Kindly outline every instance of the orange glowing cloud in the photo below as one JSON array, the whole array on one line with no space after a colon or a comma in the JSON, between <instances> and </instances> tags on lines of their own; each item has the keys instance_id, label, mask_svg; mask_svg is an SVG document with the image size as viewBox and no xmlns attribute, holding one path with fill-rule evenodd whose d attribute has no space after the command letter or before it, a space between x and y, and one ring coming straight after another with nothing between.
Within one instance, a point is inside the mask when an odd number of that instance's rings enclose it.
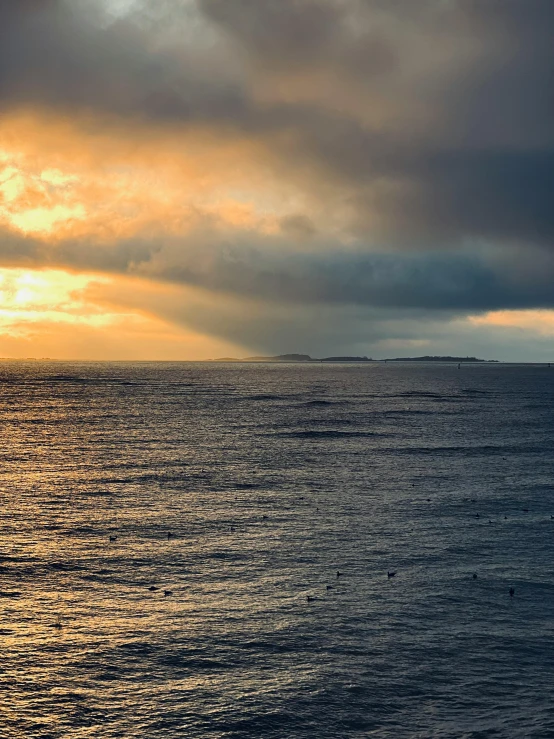
<instances>
[{"instance_id":1,"label":"orange glowing cloud","mask_svg":"<svg viewBox=\"0 0 554 739\"><path fill-rule=\"evenodd\" d=\"M172 360L202 359L206 357L245 352L243 348L224 340L214 339L157 316L147 305L157 296L161 296L167 301L180 299L179 289L123 278L113 278L91 274L76 274L58 270L44 270L0 269L0 357L41 357L91 360L104 358L146 360L151 359ZM137 296L142 294L145 300L137 300Z\"/></svg>"},{"instance_id":2,"label":"orange glowing cloud","mask_svg":"<svg viewBox=\"0 0 554 739\"><path fill-rule=\"evenodd\" d=\"M3 342L58 340L61 353L100 356L102 341L109 356L161 354L182 357L233 352L233 346L257 353L300 352L350 354L425 346L427 353L458 353L470 334L503 336L523 330L550 337L551 318L545 312L502 310L552 306L552 151L545 62L551 55L546 13L536 13L531 3L427 3L423 12L410 0L391 3L324 0L320 2L217 0L146 2L52 0L0 3L2 63L0 130L0 267L4 268Z\"/></svg>"},{"instance_id":3,"label":"orange glowing cloud","mask_svg":"<svg viewBox=\"0 0 554 739\"><path fill-rule=\"evenodd\" d=\"M490 312L482 316L472 316L468 318L470 325L484 327L493 327L517 329L541 336L554 336L554 310L503 310Z\"/></svg>"},{"instance_id":4,"label":"orange glowing cloud","mask_svg":"<svg viewBox=\"0 0 554 739\"><path fill-rule=\"evenodd\" d=\"M129 129L114 119L107 121L77 116L69 120L40 109L29 109L0 116L0 222L24 233L48 235L49 241L88 237L105 242L132 237L137 234L184 234L197 227L202 220L220 224L221 228L246 229L263 234L276 234L301 212L304 219L325 220L328 231L340 229L341 208L325 209L299 184L291 181L282 163L265 141L234 135L216 135L197 126L189 129L144 127L137 123Z\"/></svg>"}]
</instances>

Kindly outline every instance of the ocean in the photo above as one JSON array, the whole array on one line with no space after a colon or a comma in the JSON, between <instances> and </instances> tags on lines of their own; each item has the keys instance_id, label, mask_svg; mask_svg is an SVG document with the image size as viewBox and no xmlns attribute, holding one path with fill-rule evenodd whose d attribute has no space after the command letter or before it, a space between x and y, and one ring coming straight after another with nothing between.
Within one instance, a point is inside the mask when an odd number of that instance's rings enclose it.
<instances>
[{"instance_id":1,"label":"ocean","mask_svg":"<svg viewBox=\"0 0 554 739\"><path fill-rule=\"evenodd\" d=\"M264 364L3 362L0 366L0 694L1 739L255 739L402 737L554 737L554 371L544 366L404 364Z\"/></svg>"}]
</instances>

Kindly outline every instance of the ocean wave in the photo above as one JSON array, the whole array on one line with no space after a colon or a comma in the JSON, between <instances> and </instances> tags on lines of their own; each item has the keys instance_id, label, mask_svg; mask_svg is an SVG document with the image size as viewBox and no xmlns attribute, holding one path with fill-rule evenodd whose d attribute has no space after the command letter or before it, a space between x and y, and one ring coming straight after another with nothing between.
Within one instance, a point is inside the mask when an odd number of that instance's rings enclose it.
<instances>
[{"instance_id":1,"label":"ocean wave","mask_svg":"<svg viewBox=\"0 0 554 739\"><path fill-rule=\"evenodd\" d=\"M383 438L390 437L390 434L368 431L352 431L326 430L312 430L298 431L280 432L273 435L277 436L304 439L330 439L353 438L357 437L366 438L378 437Z\"/></svg>"}]
</instances>

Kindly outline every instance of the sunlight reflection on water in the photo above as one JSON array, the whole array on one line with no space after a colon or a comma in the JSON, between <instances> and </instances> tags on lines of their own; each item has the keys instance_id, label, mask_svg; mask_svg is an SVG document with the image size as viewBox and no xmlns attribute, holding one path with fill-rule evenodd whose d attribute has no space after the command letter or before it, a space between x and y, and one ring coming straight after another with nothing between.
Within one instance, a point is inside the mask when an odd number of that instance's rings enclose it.
<instances>
[{"instance_id":1,"label":"sunlight reflection on water","mask_svg":"<svg viewBox=\"0 0 554 739\"><path fill-rule=\"evenodd\" d=\"M0 724L6 737L247 737L482 736L494 731L503 736L553 736L554 716L548 700L554 669L545 647L553 635L554 579L551 568L554 505L552 501L553 374L540 367L341 365L267 365L3 363L0 368L2 530L0 568L3 709Z\"/></svg>"}]
</instances>

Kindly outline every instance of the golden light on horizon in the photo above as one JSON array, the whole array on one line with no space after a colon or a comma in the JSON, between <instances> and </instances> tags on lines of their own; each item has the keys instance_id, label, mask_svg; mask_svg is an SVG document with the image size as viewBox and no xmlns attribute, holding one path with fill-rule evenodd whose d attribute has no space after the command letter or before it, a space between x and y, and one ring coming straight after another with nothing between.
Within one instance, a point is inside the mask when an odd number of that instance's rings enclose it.
<instances>
[{"instance_id":1,"label":"golden light on horizon","mask_svg":"<svg viewBox=\"0 0 554 739\"><path fill-rule=\"evenodd\" d=\"M167 317L160 317L156 312L157 300L178 303L184 299L181 288L138 279L87 273L79 273L56 269L31 270L16 268L1 268L0 273L0 357L23 358L31 356L58 359L72 359L95 360L104 358L145 360L150 359L174 360L201 359L243 352L232 343L205 335Z\"/></svg>"},{"instance_id":2,"label":"golden light on horizon","mask_svg":"<svg viewBox=\"0 0 554 739\"><path fill-rule=\"evenodd\" d=\"M109 278L96 275L74 274L60 270L28 270L12 268L2 268L0 272L0 326L6 331L21 332L23 325L48 320L54 320L61 323L88 323L92 325L105 325L114 320L112 316L100 312L82 299L82 291L93 283L109 283Z\"/></svg>"},{"instance_id":3,"label":"golden light on horizon","mask_svg":"<svg viewBox=\"0 0 554 739\"><path fill-rule=\"evenodd\" d=\"M482 316L471 316L467 319L471 325L479 327L495 327L525 331L529 331L544 336L550 336L554 335L554 310L540 309L529 309L525 310L510 310L492 311Z\"/></svg>"},{"instance_id":4,"label":"golden light on horizon","mask_svg":"<svg viewBox=\"0 0 554 739\"><path fill-rule=\"evenodd\" d=\"M0 270L0 357L37 355L71 358L197 359L241 353L243 349L219 336L213 337L186 327L186 306L175 320L173 306L160 315L158 303L187 304L186 290L143 278L137 279L109 269L89 272L85 265L112 253L123 240L146 239L155 245L158 239L182 237L201 228L236 228L269 234L278 231L278 218L267 205L254 202L253 189L244 186L248 157L236 179L223 180L218 169L243 156L240 146L221 144L218 157L207 144L185 147L170 135L149 144L122 133L84 126L34 110L0 119L0 225L8 239L13 235L35 239L29 257L19 252L18 240L5 259L6 267ZM79 249L84 265L69 269L64 266L68 249ZM27 268L20 264L33 260L51 262L51 267Z\"/></svg>"}]
</instances>

